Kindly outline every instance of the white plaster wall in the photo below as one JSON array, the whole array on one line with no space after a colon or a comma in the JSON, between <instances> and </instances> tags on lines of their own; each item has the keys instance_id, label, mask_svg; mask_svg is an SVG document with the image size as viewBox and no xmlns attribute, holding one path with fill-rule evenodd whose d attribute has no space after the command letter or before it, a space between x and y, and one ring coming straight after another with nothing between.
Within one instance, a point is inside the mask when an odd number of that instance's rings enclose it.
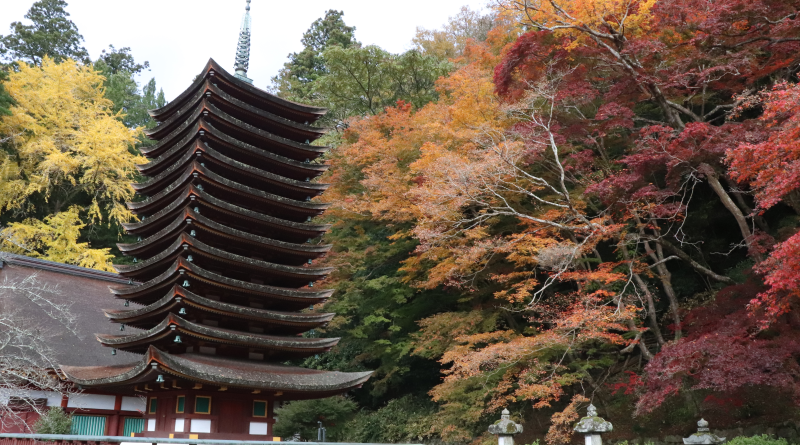
<instances>
[{"instance_id":1,"label":"white plaster wall","mask_svg":"<svg viewBox=\"0 0 800 445\"><path fill-rule=\"evenodd\" d=\"M60 406L62 398L61 394L55 392L17 389L11 390L7 389L0 389L0 405L6 405L11 397L25 397L33 399L47 399L47 406Z\"/></svg>"},{"instance_id":2,"label":"white plaster wall","mask_svg":"<svg viewBox=\"0 0 800 445\"><path fill-rule=\"evenodd\" d=\"M190 432L195 433L210 433L211 425L211 420L207 419L192 419L191 422Z\"/></svg>"},{"instance_id":3,"label":"white plaster wall","mask_svg":"<svg viewBox=\"0 0 800 445\"><path fill-rule=\"evenodd\" d=\"M249 434L254 435L266 435L268 431L268 423L264 422L250 422L249 430Z\"/></svg>"},{"instance_id":4,"label":"white plaster wall","mask_svg":"<svg viewBox=\"0 0 800 445\"><path fill-rule=\"evenodd\" d=\"M116 397L112 395L82 394L75 395L70 395L67 406L72 408L89 409L98 409L113 410L115 406Z\"/></svg>"},{"instance_id":5,"label":"white plaster wall","mask_svg":"<svg viewBox=\"0 0 800 445\"><path fill-rule=\"evenodd\" d=\"M126 411L137 411L144 412L146 407L146 399L141 397L131 397L123 396L121 404L121 410Z\"/></svg>"}]
</instances>

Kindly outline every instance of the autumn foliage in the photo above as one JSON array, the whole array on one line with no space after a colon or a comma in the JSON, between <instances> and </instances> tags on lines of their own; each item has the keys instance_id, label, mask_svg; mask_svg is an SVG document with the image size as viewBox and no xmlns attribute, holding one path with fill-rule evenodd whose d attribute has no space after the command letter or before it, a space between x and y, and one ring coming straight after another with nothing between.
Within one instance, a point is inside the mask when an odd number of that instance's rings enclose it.
<instances>
[{"instance_id":1,"label":"autumn foliage","mask_svg":"<svg viewBox=\"0 0 800 445\"><path fill-rule=\"evenodd\" d=\"M789 333L797 327L794 313L800 282L800 237L798 233L800 171L800 90L797 86L800 19L792 2L770 0L705 2L690 0L619 2L612 0L570 0L533 3L510 0L498 2L496 26L485 42L470 41L450 74L437 80L438 100L418 108L402 102L374 116L351 120L330 160L336 217L365 219L388 227L387 242L411 241L416 246L398 263L403 282L423 293L438 290L461 296L457 304L421 320L412 354L438 360L445 378L429 392L441 409L439 432L453 441L470 438L470 426L504 406L526 403L536 409L565 409L559 418L571 419L585 394L611 397L609 386L596 381L603 374L629 386L621 394L638 398L637 413L652 412L673 397L690 392L714 391L722 396L744 387L794 388L799 349ZM564 433L554 426L548 439L552 443L565 442ZM631 369L629 357L640 356L645 369Z\"/></svg>"},{"instance_id":2,"label":"autumn foliage","mask_svg":"<svg viewBox=\"0 0 800 445\"><path fill-rule=\"evenodd\" d=\"M90 66L81 65L71 60L58 63L45 56L41 66L19 65L18 72L12 72L4 86L15 103L11 108L11 115L0 118L0 133L5 135L5 150L0 153L0 209L6 217L12 214L11 223L0 232L0 246L4 250L82 266L110 270L111 249L96 249L81 240L81 230L90 224L126 222L133 217L123 203L133 197L133 191L130 182L143 158L131 153L140 129L126 128L112 108L112 102L104 96L102 76Z\"/></svg>"}]
</instances>

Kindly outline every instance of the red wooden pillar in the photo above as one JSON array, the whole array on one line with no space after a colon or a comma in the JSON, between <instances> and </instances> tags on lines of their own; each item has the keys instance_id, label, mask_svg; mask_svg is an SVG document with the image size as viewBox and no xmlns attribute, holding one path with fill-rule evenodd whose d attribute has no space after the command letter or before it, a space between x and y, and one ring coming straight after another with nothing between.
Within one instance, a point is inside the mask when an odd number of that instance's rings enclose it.
<instances>
[{"instance_id":1,"label":"red wooden pillar","mask_svg":"<svg viewBox=\"0 0 800 445\"><path fill-rule=\"evenodd\" d=\"M119 428L119 422L120 416L119 411L121 410L122 396L117 394L115 401L114 411L116 411L113 415L109 415L105 433L106 435L117 436L121 435Z\"/></svg>"}]
</instances>

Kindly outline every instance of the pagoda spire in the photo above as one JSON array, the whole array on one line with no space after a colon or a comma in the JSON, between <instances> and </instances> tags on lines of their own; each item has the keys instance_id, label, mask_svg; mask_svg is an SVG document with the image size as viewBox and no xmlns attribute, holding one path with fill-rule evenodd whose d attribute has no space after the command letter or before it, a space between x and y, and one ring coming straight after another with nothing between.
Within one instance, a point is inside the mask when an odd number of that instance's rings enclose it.
<instances>
[{"instance_id":1,"label":"pagoda spire","mask_svg":"<svg viewBox=\"0 0 800 445\"><path fill-rule=\"evenodd\" d=\"M249 64L251 33L251 29L250 6L251 0L247 0L246 11L243 18L238 41L235 60L235 77L239 79L252 84L254 82L246 76Z\"/></svg>"}]
</instances>

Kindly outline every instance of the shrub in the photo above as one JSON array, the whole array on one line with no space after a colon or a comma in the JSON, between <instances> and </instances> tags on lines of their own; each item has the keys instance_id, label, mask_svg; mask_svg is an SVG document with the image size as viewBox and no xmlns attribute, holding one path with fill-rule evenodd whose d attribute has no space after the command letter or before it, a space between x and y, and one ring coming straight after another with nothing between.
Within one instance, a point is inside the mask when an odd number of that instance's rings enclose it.
<instances>
[{"instance_id":1,"label":"shrub","mask_svg":"<svg viewBox=\"0 0 800 445\"><path fill-rule=\"evenodd\" d=\"M304 400L290 402L281 407L276 409L278 420L275 425L275 436L288 438L299 433L302 440L316 441L317 437L318 422L321 421L326 430L327 441L340 441L342 437L344 424L351 419L357 408L356 402L340 396L314 400Z\"/></svg>"},{"instance_id":2,"label":"shrub","mask_svg":"<svg viewBox=\"0 0 800 445\"><path fill-rule=\"evenodd\" d=\"M787 440L782 438L773 438L767 435L755 435L757 436L748 437L742 436L734 438L728 441L726 445L788 445Z\"/></svg>"},{"instance_id":3,"label":"shrub","mask_svg":"<svg viewBox=\"0 0 800 445\"><path fill-rule=\"evenodd\" d=\"M419 442L431 438L432 423L436 412L434 404L429 401L417 399L412 396L408 395L401 398L389 401L386 406L372 412L363 411L358 414L347 424L344 439L349 442L372 443L388 443Z\"/></svg>"},{"instance_id":4,"label":"shrub","mask_svg":"<svg viewBox=\"0 0 800 445\"><path fill-rule=\"evenodd\" d=\"M39 419L33 425L33 431L37 434L71 434L72 415L65 412L59 407L51 407L41 415Z\"/></svg>"}]
</instances>

